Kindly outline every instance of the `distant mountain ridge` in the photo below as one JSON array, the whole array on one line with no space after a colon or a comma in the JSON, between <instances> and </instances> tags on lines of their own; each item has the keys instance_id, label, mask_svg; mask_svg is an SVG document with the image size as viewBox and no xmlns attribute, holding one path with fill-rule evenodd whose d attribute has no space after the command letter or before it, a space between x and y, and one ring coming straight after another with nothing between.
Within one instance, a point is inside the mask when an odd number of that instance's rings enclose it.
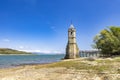
<instances>
[{"instance_id":1,"label":"distant mountain ridge","mask_svg":"<svg viewBox=\"0 0 120 80\"><path fill-rule=\"evenodd\" d=\"M31 54L33 53L22 51L20 51L8 48L0 48L0 54Z\"/></svg>"}]
</instances>

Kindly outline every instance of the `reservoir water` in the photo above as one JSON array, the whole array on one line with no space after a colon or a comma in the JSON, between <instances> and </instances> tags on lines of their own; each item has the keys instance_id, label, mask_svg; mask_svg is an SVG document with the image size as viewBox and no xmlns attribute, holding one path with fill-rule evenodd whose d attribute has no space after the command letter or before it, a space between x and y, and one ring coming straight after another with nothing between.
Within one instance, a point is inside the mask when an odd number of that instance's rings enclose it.
<instances>
[{"instance_id":1,"label":"reservoir water","mask_svg":"<svg viewBox=\"0 0 120 80\"><path fill-rule=\"evenodd\" d=\"M5 68L14 67L19 65L28 64L39 64L50 63L60 61L63 57L64 59L64 54L54 54L48 55L44 54L46 55L42 54L44 55L0 55L0 68Z\"/></svg>"}]
</instances>

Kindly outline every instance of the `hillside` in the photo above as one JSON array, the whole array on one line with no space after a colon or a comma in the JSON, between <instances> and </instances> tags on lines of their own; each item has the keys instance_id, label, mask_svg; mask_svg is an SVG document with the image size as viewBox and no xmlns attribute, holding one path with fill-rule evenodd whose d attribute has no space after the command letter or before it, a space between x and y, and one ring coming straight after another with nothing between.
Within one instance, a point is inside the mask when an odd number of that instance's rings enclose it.
<instances>
[{"instance_id":1,"label":"hillside","mask_svg":"<svg viewBox=\"0 0 120 80\"><path fill-rule=\"evenodd\" d=\"M0 54L30 54L32 53L21 51L15 50L7 48L0 48Z\"/></svg>"}]
</instances>

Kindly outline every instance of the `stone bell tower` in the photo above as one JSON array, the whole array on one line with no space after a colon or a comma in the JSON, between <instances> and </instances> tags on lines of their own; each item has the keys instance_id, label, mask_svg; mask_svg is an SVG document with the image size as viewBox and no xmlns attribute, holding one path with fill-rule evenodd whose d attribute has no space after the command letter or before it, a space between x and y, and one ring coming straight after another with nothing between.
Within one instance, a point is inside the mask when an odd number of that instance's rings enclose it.
<instances>
[{"instance_id":1,"label":"stone bell tower","mask_svg":"<svg viewBox=\"0 0 120 80\"><path fill-rule=\"evenodd\" d=\"M73 25L74 24L71 24L69 29L68 30L68 42L66 48L66 54L64 58L67 59L72 59L80 57L79 54L79 49L76 42L76 30Z\"/></svg>"}]
</instances>

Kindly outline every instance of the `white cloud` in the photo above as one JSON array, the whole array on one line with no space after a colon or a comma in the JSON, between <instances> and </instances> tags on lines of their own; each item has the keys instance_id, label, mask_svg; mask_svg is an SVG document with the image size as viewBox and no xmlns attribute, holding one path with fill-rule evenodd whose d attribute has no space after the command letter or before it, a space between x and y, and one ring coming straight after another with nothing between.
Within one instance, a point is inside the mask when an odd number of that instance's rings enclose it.
<instances>
[{"instance_id":1,"label":"white cloud","mask_svg":"<svg viewBox=\"0 0 120 80\"><path fill-rule=\"evenodd\" d=\"M63 52L59 51L55 51L45 50L43 51L39 51L39 52L47 54L55 54L58 53L56 54L61 53Z\"/></svg>"},{"instance_id":2,"label":"white cloud","mask_svg":"<svg viewBox=\"0 0 120 80\"><path fill-rule=\"evenodd\" d=\"M10 40L8 39L3 39L2 41L6 42L10 42Z\"/></svg>"},{"instance_id":3,"label":"white cloud","mask_svg":"<svg viewBox=\"0 0 120 80\"><path fill-rule=\"evenodd\" d=\"M19 46L20 49L23 49L25 47L23 46Z\"/></svg>"},{"instance_id":4,"label":"white cloud","mask_svg":"<svg viewBox=\"0 0 120 80\"><path fill-rule=\"evenodd\" d=\"M31 52L42 52L39 50L21 50L19 51Z\"/></svg>"},{"instance_id":5,"label":"white cloud","mask_svg":"<svg viewBox=\"0 0 120 80\"><path fill-rule=\"evenodd\" d=\"M54 54L56 53L59 54L63 52L59 51L53 51L45 50L47 51L35 50L22 50L20 51L32 52L42 53L47 54Z\"/></svg>"},{"instance_id":6,"label":"white cloud","mask_svg":"<svg viewBox=\"0 0 120 80\"><path fill-rule=\"evenodd\" d=\"M41 52L41 50L34 50L34 52Z\"/></svg>"}]
</instances>

